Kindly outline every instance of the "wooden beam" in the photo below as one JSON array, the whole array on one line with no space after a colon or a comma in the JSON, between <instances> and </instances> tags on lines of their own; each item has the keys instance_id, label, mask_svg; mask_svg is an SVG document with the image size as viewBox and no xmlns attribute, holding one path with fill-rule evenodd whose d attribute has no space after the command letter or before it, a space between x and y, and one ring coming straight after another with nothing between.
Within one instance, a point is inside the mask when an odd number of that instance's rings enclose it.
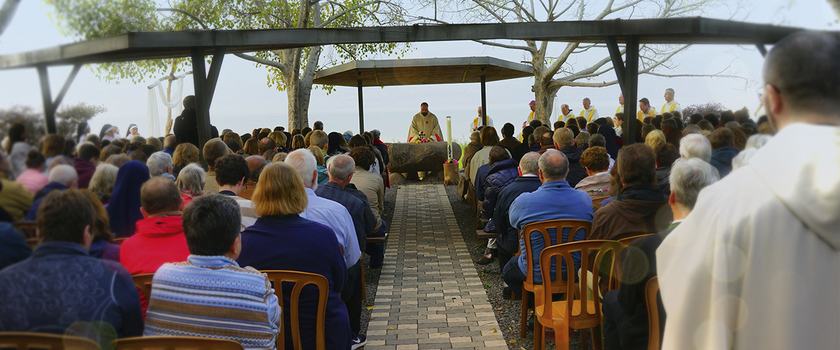
<instances>
[{"instance_id":1,"label":"wooden beam","mask_svg":"<svg viewBox=\"0 0 840 350\"><path fill-rule=\"evenodd\" d=\"M196 113L199 141L199 148L202 165L209 166L203 156L203 146L210 138L210 130L209 107L207 99L207 88L205 68L204 54L201 49L195 48L192 53L193 76L196 105Z\"/></svg>"},{"instance_id":2,"label":"wooden beam","mask_svg":"<svg viewBox=\"0 0 840 350\"><path fill-rule=\"evenodd\" d=\"M636 127L632 120L637 118L636 112L638 107L638 76L639 54L639 41L637 37L628 37L626 41L625 82L623 92L625 100L624 110L626 115L623 125L623 145L633 144L635 142L642 142L645 140L635 140Z\"/></svg>"},{"instance_id":3,"label":"wooden beam","mask_svg":"<svg viewBox=\"0 0 840 350\"><path fill-rule=\"evenodd\" d=\"M224 58L226 50L226 48L222 46L215 48L213 57L208 74L206 82L206 104L209 111L210 106L211 106L218 78Z\"/></svg>"},{"instance_id":4,"label":"wooden beam","mask_svg":"<svg viewBox=\"0 0 840 350\"><path fill-rule=\"evenodd\" d=\"M42 101L45 120L46 124L47 132L51 134L57 132L55 117L55 109L53 105L51 93L47 68L46 66L38 66L37 68L41 89Z\"/></svg>"}]
</instances>

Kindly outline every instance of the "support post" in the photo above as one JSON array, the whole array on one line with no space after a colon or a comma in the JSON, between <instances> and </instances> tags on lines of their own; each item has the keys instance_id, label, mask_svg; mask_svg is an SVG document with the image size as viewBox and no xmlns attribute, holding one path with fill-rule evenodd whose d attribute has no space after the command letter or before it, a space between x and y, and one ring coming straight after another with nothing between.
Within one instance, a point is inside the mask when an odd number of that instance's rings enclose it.
<instances>
[{"instance_id":1,"label":"support post","mask_svg":"<svg viewBox=\"0 0 840 350\"><path fill-rule=\"evenodd\" d=\"M635 124L630 121L637 118L636 112L638 108L638 75L639 53L639 37L631 36L626 38L626 44L625 81L623 92L625 100L625 106L624 110L626 114L623 125L623 145L629 145L642 140L635 140L636 130Z\"/></svg>"},{"instance_id":2,"label":"support post","mask_svg":"<svg viewBox=\"0 0 840 350\"><path fill-rule=\"evenodd\" d=\"M767 53L767 50L765 45L763 44L756 44L756 46L762 57L766 57Z\"/></svg>"},{"instance_id":3,"label":"support post","mask_svg":"<svg viewBox=\"0 0 840 350\"><path fill-rule=\"evenodd\" d=\"M359 125L360 129L359 134L362 134L364 131L364 120L363 97L363 83L361 79L357 79L358 93L358 98L359 120Z\"/></svg>"},{"instance_id":4,"label":"support post","mask_svg":"<svg viewBox=\"0 0 840 350\"><path fill-rule=\"evenodd\" d=\"M216 47L214 51L213 59L211 63L206 82L206 104L208 111L212 103L212 100L214 96L215 89L220 71L226 51L226 47Z\"/></svg>"},{"instance_id":5,"label":"support post","mask_svg":"<svg viewBox=\"0 0 840 350\"><path fill-rule=\"evenodd\" d=\"M53 106L48 74L47 67L45 66L38 66L37 68L41 89L43 109L46 123L47 133L53 134L57 132L55 117L55 109Z\"/></svg>"},{"instance_id":6,"label":"support post","mask_svg":"<svg viewBox=\"0 0 840 350\"><path fill-rule=\"evenodd\" d=\"M199 141L199 149L201 156L202 165L207 166L203 156L203 146L210 138L209 105L207 95L207 78L203 50L199 48L193 48L191 54L194 77L194 89L196 104L196 113Z\"/></svg>"},{"instance_id":7,"label":"support post","mask_svg":"<svg viewBox=\"0 0 840 350\"><path fill-rule=\"evenodd\" d=\"M621 52L618 46L615 36L607 36L606 41L607 47L616 73L618 82L622 92L625 88L625 68L623 60L621 56Z\"/></svg>"},{"instance_id":8,"label":"support post","mask_svg":"<svg viewBox=\"0 0 840 350\"><path fill-rule=\"evenodd\" d=\"M480 77L481 87L481 96L482 116L481 114L482 119L482 123L483 127L488 125L487 120L486 97L486 76L482 74ZM484 69L483 67L482 70Z\"/></svg>"}]
</instances>

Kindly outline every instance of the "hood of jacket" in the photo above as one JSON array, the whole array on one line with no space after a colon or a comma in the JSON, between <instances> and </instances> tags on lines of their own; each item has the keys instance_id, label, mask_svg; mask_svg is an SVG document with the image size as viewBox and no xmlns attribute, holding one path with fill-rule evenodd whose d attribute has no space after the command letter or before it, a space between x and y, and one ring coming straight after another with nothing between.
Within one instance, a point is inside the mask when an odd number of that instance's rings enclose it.
<instances>
[{"instance_id":1,"label":"hood of jacket","mask_svg":"<svg viewBox=\"0 0 840 350\"><path fill-rule=\"evenodd\" d=\"M489 169L487 174L488 176L495 173L499 172L505 169L514 168L518 168L518 163L513 159L509 158L498 162L491 165Z\"/></svg>"},{"instance_id":2,"label":"hood of jacket","mask_svg":"<svg viewBox=\"0 0 840 350\"><path fill-rule=\"evenodd\" d=\"M68 187L60 183L56 182L48 182L42 189L37 192L33 200L37 200L45 196L54 190L59 190L63 191L68 189Z\"/></svg>"},{"instance_id":3,"label":"hood of jacket","mask_svg":"<svg viewBox=\"0 0 840 350\"><path fill-rule=\"evenodd\" d=\"M154 238L159 237L166 237L175 235L183 232L182 219L182 215L169 215L171 216L154 217L150 217L139 220L136 224L136 232L146 237Z\"/></svg>"},{"instance_id":4,"label":"hood of jacket","mask_svg":"<svg viewBox=\"0 0 840 350\"><path fill-rule=\"evenodd\" d=\"M737 156L740 151L736 148L732 146L727 146L716 149L712 152L711 159L719 162L723 164L731 164L732 159Z\"/></svg>"},{"instance_id":5,"label":"hood of jacket","mask_svg":"<svg viewBox=\"0 0 840 350\"><path fill-rule=\"evenodd\" d=\"M825 126L797 123L785 127L756 153L745 168L752 169L781 202L806 226L836 251L840 249L840 185L840 127ZM809 140L807 147L791 147L802 144L802 140ZM784 165L780 166L780 160L784 160Z\"/></svg>"}]
</instances>

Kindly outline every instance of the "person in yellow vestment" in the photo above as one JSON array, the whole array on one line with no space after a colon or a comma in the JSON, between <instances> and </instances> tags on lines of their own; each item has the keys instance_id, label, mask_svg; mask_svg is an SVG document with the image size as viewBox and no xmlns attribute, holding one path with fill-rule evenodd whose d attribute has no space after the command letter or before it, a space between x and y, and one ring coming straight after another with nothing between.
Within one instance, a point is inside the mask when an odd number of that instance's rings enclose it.
<instances>
[{"instance_id":1,"label":"person in yellow vestment","mask_svg":"<svg viewBox=\"0 0 840 350\"><path fill-rule=\"evenodd\" d=\"M413 118L408 135L408 142L412 142L414 139L419 138L422 132L426 139L433 141L443 141L442 132L436 115L430 112L429 111L427 102L421 102L421 111L413 116Z\"/></svg>"},{"instance_id":2,"label":"person in yellow vestment","mask_svg":"<svg viewBox=\"0 0 840 350\"><path fill-rule=\"evenodd\" d=\"M663 113L667 112L671 113L675 111L682 113L681 105L678 102L674 100L675 92L673 88L666 88L664 95L666 102L663 106L661 112Z\"/></svg>"},{"instance_id":3,"label":"person in yellow vestment","mask_svg":"<svg viewBox=\"0 0 840 350\"><path fill-rule=\"evenodd\" d=\"M595 107L591 105L591 100L587 97L583 99L583 103L584 110L581 111L580 116L587 118L587 123L591 122L600 118L599 113Z\"/></svg>"},{"instance_id":4,"label":"person in yellow vestment","mask_svg":"<svg viewBox=\"0 0 840 350\"><path fill-rule=\"evenodd\" d=\"M624 97L622 92L619 96L619 100L620 106L617 108L616 113L624 113Z\"/></svg>"},{"instance_id":5,"label":"person in yellow vestment","mask_svg":"<svg viewBox=\"0 0 840 350\"><path fill-rule=\"evenodd\" d=\"M478 105L477 111L478 115L473 121L470 126L470 131L477 131L480 126L494 126L492 120L489 116L485 117L487 118L487 125L483 125L482 114L482 107Z\"/></svg>"},{"instance_id":6,"label":"person in yellow vestment","mask_svg":"<svg viewBox=\"0 0 840 350\"><path fill-rule=\"evenodd\" d=\"M561 119L564 123L570 118L575 118L574 114L571 109L570 109L568 104L562 104L561 107L562 116L560 117Z\"/></svg>"},{"instance_id":7,"label":"person in yellow vestment","mask_svg":"<svg viewBox=\"0 0 840 350\"><path fill-rule=\"evenodd\" d=\"M535 100L531 100L529 103L530 112L528 117L524 124L523 122L523 127L529 125L530 122L534 119L535 109Z\"/></svg>"},{"instance_id":8,"label":"person in yellow vestment","mask_svg":"<svg viewBox=\"0 0 840 350\"><path fill-rule=\"evenodd\" d=\"M649 101L646 97L639 100L639 105L640 109L637 112L637 117L640 122L644 124L644 118L649 116L650 117L655 117L655 108L651 106Z\"/></svg>"}]
</instances>

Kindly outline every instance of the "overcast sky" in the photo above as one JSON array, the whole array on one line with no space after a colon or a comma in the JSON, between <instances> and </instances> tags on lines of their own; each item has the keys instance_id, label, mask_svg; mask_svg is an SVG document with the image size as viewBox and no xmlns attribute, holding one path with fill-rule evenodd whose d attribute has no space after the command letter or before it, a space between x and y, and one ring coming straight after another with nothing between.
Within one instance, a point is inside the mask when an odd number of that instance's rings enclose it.
<instances>
[{"instance_id":1,"label":"overcast sky","mask_svg":"<svg viewBox=\"0 0 840 350\"><path fill-rule=\"evenodd\" d=\"M753 114L759 104L757 92L760 86L762 57L754 47L697 45L673 59L671 74L709 74L729 67L727 71L744 79L708 78L665 78L642 75L639 80L639 97L649 97L652 105L658 108L664 103L663 92L668 86L676 89L676 98L683 106L716 101L734 110L747 107ZM469 124L476 115L476 107L480 105L480 84L449 84L443 85L396 86L386 88L370 87L364 89L365 127L381 129L384 141L404 141L411 118L418 110L421 101L428 101L431 111L438 116L445 134L445 116L452 116L453 140L467 140ZM211 109L211 122L220 129L230 128L241 134L258 127L272 127L287 124L286 93L266 87L267 70L229 54L224 61ZM91 123L96 132L105 123L117 125L124 135L130 123L138 124L142 135L148 135L147 87L152 81L135 84L127 80L112 84L97 79L90 69L82 68L63 101L63 105L85 103L104 106L108 111L96 117ZM0 55L33 50L73 42L75 38L63 36L48 16L48 8L42 1L28 0L21 2L10 25L0 38ZM835 16L827 2L819 0L746 0L740 17L749 22L832 30L838 30ZM532 77L487 83L488 114L499 129L506 121L520 126L529 113L527 103L535 97L531 90ZM313 90L309 117L311 122L322 120L329 131L358 131L357 89L338 86L330 96L320 90ZM531 60L521 51L491 47L471 42L416 43L405 58L491 56L516 62ZM0 70L0 110L23 104L42 111L38 77L35 69ZM556 104L569 103L577 113L584 97L589 97L602 114L615 111L620 88L616 85L602 88L561 88ZM70 71L70 66L50 68L51 89L56 95ZM609 54L604 50L576 59L576 64L582 67ZM184 82L184 94L193 94L192 78ZM711 11L706 17L727 18L730 14ZM165 108L159 103L161 128L165 120ZM562 43L553 43L554 53L562 49ZM603 80L615 80L615 74L607 74Z\"/></svg>"}]
</instances>

